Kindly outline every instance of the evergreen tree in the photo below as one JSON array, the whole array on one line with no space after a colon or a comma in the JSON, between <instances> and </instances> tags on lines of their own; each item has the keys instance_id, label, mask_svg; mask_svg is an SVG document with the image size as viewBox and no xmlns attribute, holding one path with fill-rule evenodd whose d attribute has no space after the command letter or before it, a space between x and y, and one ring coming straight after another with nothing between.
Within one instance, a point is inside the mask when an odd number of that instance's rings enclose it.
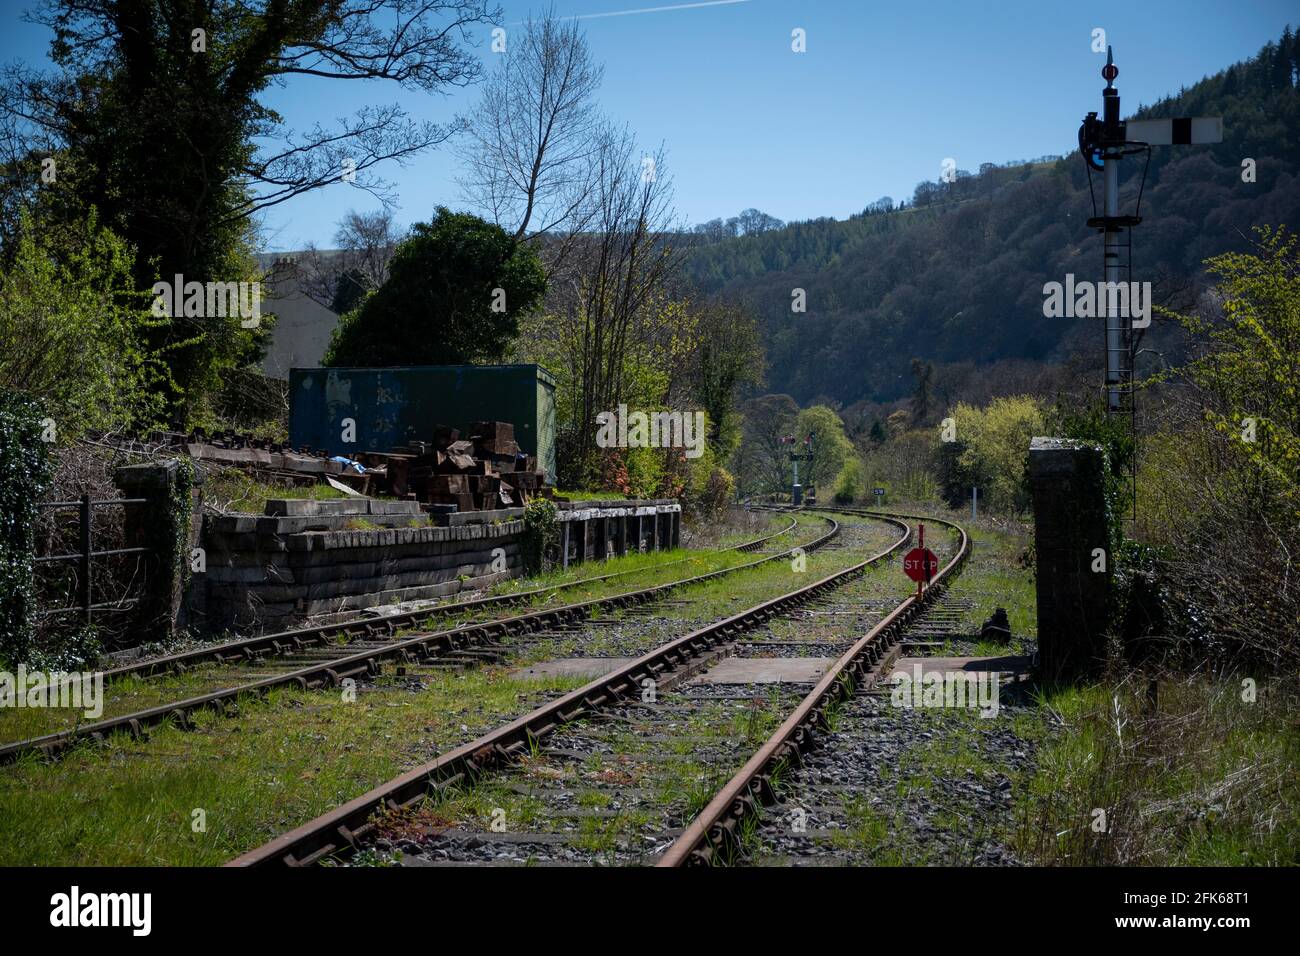
<instances>
[{"instance_id":1,"label":"evergreen tree","mask_svg":"<svg viewBox=\"0 0 1300 956\"><path fill-rule=\"evenodd\" d=\"M503 229L470 214L454 213L440 206L431 222L415 224L408 239L399 244L389 265L389 279L354 311L340 318L323 363L328 366L362 366L464 364L499 361L518 332L519 317L532 311L542 299L546 285L544 270L533 246L516 242Z\"/></svg>"}]
</instances>

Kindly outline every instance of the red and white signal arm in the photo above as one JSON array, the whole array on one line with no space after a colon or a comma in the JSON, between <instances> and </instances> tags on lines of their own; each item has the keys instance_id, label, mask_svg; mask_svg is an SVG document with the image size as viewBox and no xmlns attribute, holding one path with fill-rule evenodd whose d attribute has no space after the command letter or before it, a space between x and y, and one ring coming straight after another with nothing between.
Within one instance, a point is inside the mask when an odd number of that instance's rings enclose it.
<instances>
[{"instance_id":1,"label":"red and white signal arm","mask_svg":"<svg viewBox=\"0 0 1300 956\"><path fill-rule=\"evenodd\" d=\"M1126 122L1125 137L1128 142L1152 145L1188 145L1221 143L1223 139L1223 117L1184 117L1177 118L1130 120Z\"/></svg>"}]
</instances>

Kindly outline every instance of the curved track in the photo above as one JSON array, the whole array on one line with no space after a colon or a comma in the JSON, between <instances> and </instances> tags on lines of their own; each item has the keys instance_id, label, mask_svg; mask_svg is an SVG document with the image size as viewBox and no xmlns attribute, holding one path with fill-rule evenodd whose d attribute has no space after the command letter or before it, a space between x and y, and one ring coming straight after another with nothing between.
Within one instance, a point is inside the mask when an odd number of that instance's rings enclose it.
<instances>
[{"instance_id":1,"label":"curved track","mask_svg":"<svg viewBox=\"0 0 1300 956\"><path fill-rule=\"evenodd\" d=\"M887 549L840 571L667 642L579 688L421 766L237 858L229 865L254 866L273 864L302 865L344 857L373 840L381 829L380 817L386 812L409 812L429 798L442 799L466 787L472 788L487 775L500 775L562 734L576 733L614 712L640 701L647 685L665 689L720 659L736 653L738 637L805 609L810 613L846 613L825 608L832 593L865 574L868 568L895 553L911 539L911 528L898 516L861 512L864 517L893 524L903 532ZM880 661L883 644L877 635L892 634L926 602L909 597L898 603L865 637L853 643L815 690L819 702L829 688L838 685L850 662ZM964 531L958 528L956 554L941 573L939 582L963 559L969 547ZM790 719L817 709L805 701ZM782 744L771 739L759 749L759 755ZM713 827L701 824L706 838ZM661 726L659 735L673 733Z\"/></svg>"},{"instance_id":2,"label":"curved track","mask_svg":"<svg viewBox=\"0 0 1300 956\"><path fill-rule=\"evenodd\" d=\"M299 651L304 647L324 645L335 642L391 636L402 630L428 625L435 620L454 615L515 606L545 595L637 574L642 574L684 563L689 557L645 567L590 577L540 588L449 603L415 611L401 612L348 622L326 624L221 642L102 671L105 682L131 677L147 677L180 672L204 664L241 663ZM794 531L799 523L793 518L788 526L772 533L724 550L745 553L756 551L769 541Z\"/></svg>"},{"instance_id":3,"label":"curved track","mask_svg":"<svg viewBox=\"0 0 1300 956\"><path fill-rule=\"evenodd\" d=\"M114 732L141 735L148 727L170 721L185 729L190 726L190 715L204 708L223 714L244 694L262 695L275 688L291 686L306 689L339 686L344 680L377 676L384 662L423 662L492 647L505 636L531 633L581 620L598 611L636 606L665 598L678 589L705 582L790 556L796 550L813 551L831 541L839 532L838 522L824 517L830 528L812 541L735 566L616 595L397 639L389 638L434 616L425 611L393 615L356 625L330 625L233 642L237 647L235 661L260 661L265 657L254 648L270 647L270 656L285 657L299 664L304 654L311 662L259 679L68 729L0 746L0 763L10 763L29 753L52 758L83 741L101 741ZM639 569L506 596L503 600L517 600L565 588L649 570ZM332 653L330 643L344 636L363 646L349 654ZM750 548L794 529L796 521L787 528L739 547ZM187 655L172 655L168 670L185 670ZM483 600L447 606L459 610L481 608ZM230 644L214 649L203 648L189 654L208 655ZM681 562L667 562L657 568Z\"/></svg>"},{"instance_id":4,"label":"curved track","mask_svg":"<svg viewBox=\"0 0 1300 956\"><path fill-rule=\"evenodd\" d=\"M858 640L822 678L769 739L721 789L665 853L657 865L665 867L706 864L727 861L738 851L745 826L762 814L762 807L777 799L772 780L801 762L801 753L816 744L819 733L829 728L829 711L861 689L871 687L896 661L901 636L943 592L970 553L970 540L964 529L944 519L928 518L957 530L960 546L921 597L910 596Z\"/></svg>"}]
</instances>

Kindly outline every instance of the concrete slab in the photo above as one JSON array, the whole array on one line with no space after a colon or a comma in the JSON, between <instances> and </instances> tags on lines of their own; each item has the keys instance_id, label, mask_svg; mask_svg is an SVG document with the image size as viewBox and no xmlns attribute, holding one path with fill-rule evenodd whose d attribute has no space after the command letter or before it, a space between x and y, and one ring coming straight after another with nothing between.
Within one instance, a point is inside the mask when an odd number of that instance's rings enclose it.
<instances>
[{"instance_id":1,"label":"concrete slab","mask_svg":"<svg viewBox=\"0 0 1300 956\"><path fill-rule=\"evenodd\" d=\"M511 671L509 676L518 679L531 679L560 676L588 677L593 678L602 676L637 659L632 657L612 657L608 658L570 658L539 662L533 665Z\"/></svg>"},{"instance_id":2,"label":"concrete slab","mask_svg":"<svg viewBox=\"0 0 1300 956\"><path fill-rule=\"evenodd\" d=\"M1031 659L1027 656L1006 655L995 657L904 657L899 659L893 670L914 673L914 667L919 665L922 669L922 674L954 672L977 673L1009 673L1014 674L1026 672L1031 668Z\"/></svg>"},{"instance_id":3,"label":"concrete slab","mask_svg":"<svg viewBox=\"0 0 1300 956\"><path fill-rule=\"evenodd\" d=\"M813 683L820 679L834 662L834 658L816 657L778 658L740 658L732 657L719 662L716 666L692 679L691 683L745 684L758 683Z\"/></svg>"}]
</instances>

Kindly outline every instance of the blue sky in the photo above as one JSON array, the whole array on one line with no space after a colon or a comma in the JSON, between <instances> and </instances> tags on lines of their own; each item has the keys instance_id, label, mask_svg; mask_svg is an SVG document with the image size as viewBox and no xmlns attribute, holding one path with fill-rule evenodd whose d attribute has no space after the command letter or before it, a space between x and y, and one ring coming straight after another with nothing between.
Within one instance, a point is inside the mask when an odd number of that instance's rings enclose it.
<instances>
[{"instance_id":1,"label":"blue sky","mask_svg":"<svg viewBox=\"0 0 1300 956\"><path fill-rule=\"evenodd\" d=\"M756 0L616 16L591 15L673 5L684 0L554 0L559 15L581 15L594 55L606 68L600 103L609 116L628 124L646 146L666 145L680 218L692 223L733 215L751 205L784 220L847 216L882 195L907 199L920 179L937 179L944 157L953 157L962 169L1070 150L1084 112L1099 109L1103 57L1090 51L1092 29L1102 27L1114 48L1126 113L1254 53L1289 22L1300 23L1294 3L1271 0L1155 0L1083 3L1048 0L879 2L875 0ZM367 103L402 103L414 117L442 121L469 107L478 95L474 87L441 96L407 93L388 83L351 83L303 78L268 93L268 102L297 127L334 120ZM328 247L338 220L348 209L374 209L377 200L344 182L280 205L264 221L267 249L295 249L310 239ZM397 187L400 223L424 219L438 203L462 207L454 152L447 147L382 172ZM20 24L0 34L0 60L44 61L49 35L36 25ZM545 5L536 0L501 1L506 27ZM791 30L806 30L807 53L791 52ZM478 51L489 68L493 61L484 27Z\"/></svg>"}]
</instances>

